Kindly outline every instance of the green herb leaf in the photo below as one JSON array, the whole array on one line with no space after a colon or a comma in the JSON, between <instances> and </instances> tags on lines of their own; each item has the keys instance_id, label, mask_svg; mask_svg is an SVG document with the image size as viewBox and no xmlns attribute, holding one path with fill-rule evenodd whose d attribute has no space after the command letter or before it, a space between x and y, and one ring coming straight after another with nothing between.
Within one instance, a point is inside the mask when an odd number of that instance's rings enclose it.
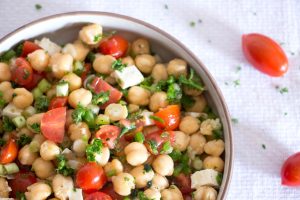
<instances>
[{"instance_id":1,"label":"green herb leaf","mask_svg":"<svg viewBox=\"0 0 300 200\"><path fill-rule=\"evenodd\" d=\"M32 140L32 138L24 134L22 134L17 141L17 144L22 147L26 145L27 144L29 144Z\"/></svg>"},{"instance_id":2,"label":"green herb leaf","mask_svg":"<svg viewBox=\"0 0 300 200\"><path fill-rule=\"evenodd\" d=\"M234 80L233 83L235 87L239 86L240 84L240 80L238 79L236 80Z\"/></svg>"},{"instance_id":3,"label":"green herb leaf","mask_svg":"<svg viewBox=\"0 0 300 200\"><path fill-rule=\"evenodd\" d=\"M72 116L73 122L78 123L84 120L83 119L83 118L86 111L86 108L85 108L79 104L78 104L76 108L72 113Z\"/></svg>"},{"instance_id":4,"label":"green herb leaf","mask_svg":"<svg viewBox=\"0 0 300 200\"><path fill-rule=\"evenodd\" d=\"M289 91L287 87L282 87L284 88L280 88L279 92L282 94L287 93L289 92L287 91Z\"/></svg>"},{"instance_id":5,"label":"green herb leaf","mask_svg":"<svg viewBox=\"0 0 300 200\"><path fill-rule=\"evenodd\" d=\"M191 107L195 104L195 101L191 96L183 94L181 99L181 103L184 108L187 109Z\"/></svg>"},{"instance_id":6,"label":"green herb leaf","mask_svg":"<svg viewBox=\"0 0 300 200\"><path fill-rule=\"evenodd\" d=\"M117 173L115 172L117 171L113 169L113 170L108 171L106 174L107 177L111 177L116 175Z\"/></svg>"},{"instance_id":7,"label":"green herb leaf","mask_svg":"<svg viewBox=\"0 0 300 200\"><path fill-rule=\"evenodd\" d=\"M164 122L165 121L161 118L157 116L152 115L150 116L149 117L149 118L155 121L157 121L163 124Z\"/></svg>"},{"instance_id":8,"label":"green herb leaf","mask_svg":"<svg viewBox=\"0 0 300 200\"><path fill-rule=\"evenodd\" d=\"M12 58L16 56L16 54L14 50L9 50L5 52L1 55L0 56L0 62L4 62L8 63Z\"/></svg>"},{"instance_id":9,"label":"green herb leaf","mask_svg":"<svg viewBox=\"0 0 300 200\"><path fill-rule=\"evenodd\" d=\"M95 158L95 157L97 154L101 154L102 153L103 143L102 145L102 140L96 138L96 139L93 140L92 143L87 146L86 151L86 156L88 161L96 161Z\"/></svg>"},{"instance_id":10,"label":"green herb leaf","mask_svg":"<svg viewBox=\"0 0 300 200\"><path fill-rule=\"evenodd\" d=\"M92 100L92 104L96 105L100 105L99 106L104 104L109 101L110 92L108 91L104 91L106 92L101 92L98 94L93 94Z\"/></svg>"},{"instance_id":11,"label":"green herb leaf","mask_svg":"<svg viewBox=\"0 0 300 200\"><path fill-rule=\"evenodd\" d=\"M25 193L19 192L17 190L16 194L16 198L19 200L26 200L26 198Z\"/></svg>"},{"instance_id":12,"label":"green herb leaf","mask_svg":"<svg viewBox=\"0 0 300 200\"><path fill-rule=\"evenodd\" d=\"M195 27L196 23L193 21L191 21L190 24L191 27Z\"/></svg>"},{"instance_id":13,"label":"green herb leaf","mask_svg":"<svg viewBox=\"0 0 300 200\"><path fill-rule=\"evenodd\" d=\"M193 69L190 69L190 73L189 78L187 78L183 75L180 75L179 79L179 83L188 87L191 88L202 91L204 91L204 88L200 81L199 77L194 75L196 74L195 73Z\"/></svg>"},{"instance_id":14,"label":"green herb leaf","mask_svg":"<svg viewBox=\"0 0 300 200\"><path fill-rule=\"evenodd\" d=\"M65 176L69 176L74 174L74 169L73 169L68 166L66 158L65 159L64 155L61 154L57 156L57 167L56 171L61 174Z\"/></svg>"},{"instance_id":15,"label":"green herb leaf","mask_svg":"<svg viewBox=\"0 0 300 200\"><path fill-rule=\"evenodd\" d=\"M157 155L158 154L157 143L155 140L149 140L148 143L154 155Z\"/></svg>"},{"instance_id":16,"label":"green herb leaf","mask_svg":"<svg viewBox=\"0 0 300 200\"><path fill-rule=\"evenodd\" d=\"M216 130L213 130L213 135L214 139L222 139L223 137L222 130L220 129Z\"/></svg>"},{"instance_id":17,"label":"green herb leaf","mask_svg":"<svg viewBox=\"0 0 300 200\"><path fill-rule=\"evenodd\" d=\"M6 102L3 98L3 93L4 92L0 91L0 108L4 107L6 103Z\"/></svg>"},{"instance_id":18,"label":"green herb leaf","mask_svg":"<svg viewBox=\"0 0 300 200\"><path fill-rule=\"evenodd\" d=\"M168 154L168 153L172 152L173 148L171 145L170 141L166 141L168 142L164 142L160 153L164 153Z\"/></svg>"},{"instance_id":19,"label":"green herb leaf","mask_svg":"<svg viewBox=\"0 0 300 200\"><path fill-rule=\"evenodd\" d=\"M122 71L126 66L127 68L127 64L123 64L121 59L117 59L117 60L113 62L112 67L112 69L119 71Z\"/></svg>"},{"instance_id":20,"label":"green herb leaf","mask_svg":"<svg viewBox=\"0 0 300 200\"><path fill-rule=\"evenodd\" d=\"M123 127L119 136L119 138L120 138L128 132L136 128L135 124L131 124L130 126Z\"/></svg>"},{"instance_id":21,"label":"green herb leaf","mask_svg":"<svg viewBox=\"0 0 300 200\"><path fill-rule=\"evenodd\" d=\"M35 101L34 106L38 112L43 112L47 111L50 103L49 99L46 96L42 95L43 96L39 96Z\"/></svg>"},{"instance_id":22,"label":"green herb leaf","mask_svg":"<svg viewBox=\"0 0 300 200\"><path fill-rule=\"evenodd\" d=\"M2 123L3 130L6 132L10 132L14 130L15 130L16 127L15 126L11 120L6 116L3 116Z\"/></svg>"},{"instance_id":23,"label":"green herb leaf","mask_svg":"<svg viewBox=\"0 0 300 200\"><path fill-rule=\"evenodd\" d=\"M222 173L218 173L217 178L216 176L216 180L219 186L220 185L221 185L223 177L223 174Z\"/></svg>"},{"instance_id":24,"label":"green herb leaf","mask_svg":"<svg viewBox=\"0 0 300 200\"><path fill-rule=\"evenodd\" d=\"M40 124L36 123L33 123L33 124L29 126L36 132L41 132L40 128Z\"/></svg>"},{"instance_id":25,"label":"green herb leaf","mask_svg":"<svg viewBox=\"0 0 300 200\"><path fill-rule=\"evenodd\" d=\"M138 134L137 132L134 138L134 141L141 143L143 143L145 139L145 138L142 132L138 132Z\"/></svg>"},{"instance_id":26,"label":"green herb leaf","mask_svg":"<svg viewBox=\"0 0 300 200\"><path fill-rule=\"evenodd\" d=\"M42 8L43 7L39 4L35 4L35 9L37 10L41 10Z\"/></svg>"},{"instance_id":27,"label":"green herb leaf","mask_svg":"<svg viewBox=\"0 0 300 200\"><path fill-rule=\"evenodd\" d=\"M182 93L181 89L179 85L175 83L173 83L169 85L167 92L167 100L171 103L179 103L182 97Z\"/></svg>"},{"instance_id":28,"label":"green herb leaf","mask_svg":"<svg viewBox=\"0 0 300 200\"><path fill-rule=\"evenodd\" d=\"M87 55L86 60L87 61L90 63L93 63L95 59L96 58L95 53L94 53L90 51Z\"/></svg>"},{"instance_id":29,"label":"green herb leaf","mask_svg":"<svg viewBox=\"0 0 300 200\"><path fill-rule=\"evenodd\" d=\"M175 162L180 160L182 155L182 154L179 150L173 149L173 150L169 155L173 160Z\"/></svg>"},{"instance_id":30,"label":"green herb leaf","mask_svg":"<svg viewBox=\"0 0 300 200\"><path fill-rule=\"evenodd\" d=\"M151 171L152 169L151 165L147 164L144 164L144 170L146 173Z\"/></svg>"},{"instance_id":31,"label":"green herb leaf","mask_svg":"<svg viewBox=\"0 0 300 200\"><path fill-rule=\"evenodd\" d=\"M94 36L94 42L99 42L102 38L102 34L97 34L99 35Z\"/></svg>"}]
</instances>

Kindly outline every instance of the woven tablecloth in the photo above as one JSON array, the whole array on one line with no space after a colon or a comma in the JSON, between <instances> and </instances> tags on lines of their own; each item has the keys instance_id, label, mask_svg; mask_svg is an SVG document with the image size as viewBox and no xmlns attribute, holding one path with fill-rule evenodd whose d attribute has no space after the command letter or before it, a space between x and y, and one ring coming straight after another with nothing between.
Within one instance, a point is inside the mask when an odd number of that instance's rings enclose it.
<instances>
[{"instance_id":1,"label":"woven tablecloth","mask_svg":"<svg viewBox=\"0 0 300 200\"><path fill-rule=\"evenodd\" d=\"M283 162L289 155L300 150L300 1L294 0L225 0L184 0L155 0L139 1L135 0L107 1L51 0L47 1L41 0L0 0L0 37L1 37L18 27L35 19L53 14L69 11L88 10L114 12L138 18L150 23L168 32L180 40L198 56L209 69L213 76L217 81L224 95L234 122L233 127L235 154L234 171L230 188L227 199L233 200L264 199L300 199L300 188L289 188L281 186L280 169ZM284 77L278 78L272 78L264 75L251 67L244 59L241 49L241 34L255 32L266 34L280 43L286 52L290 62L290 69ZM43 7L38 11L34 4L39 4Z\"/></svg>"}]
</instances>

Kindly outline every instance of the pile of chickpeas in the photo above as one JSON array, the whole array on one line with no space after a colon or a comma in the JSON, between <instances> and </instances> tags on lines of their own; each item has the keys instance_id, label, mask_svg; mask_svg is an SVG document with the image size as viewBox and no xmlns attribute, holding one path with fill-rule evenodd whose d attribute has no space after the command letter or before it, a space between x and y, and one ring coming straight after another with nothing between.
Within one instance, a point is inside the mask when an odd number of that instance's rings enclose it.
<instances>
[{"instance_id":1,"label":"pile of chickpeas","mask_svg":"<svg viewBox=\"0 0 300 200\"><path fill-rule=\"evenodd\" d=\"M85 151L90 141L94 139L95 131L90 130L86 122L74 123L71 115L79 104L85 107L91 105L93 94L88 88L84 87L84 81L73 70L74 61L84 62L89 52L93 51L100 44L94 41L94 37L102 33L102 27L96 23L82 28L76 41L66 44L63 48L55 44L50 50L43 48L30 53L26 58L35 71L48 73L49 80L54 85L44 94L50 101L56 94L55 82L63 80L69 83L68 105L64 145L48 140L41 134L31 127L34 123L40 124L44 113L36 113L26 118L26 126L12 132L19 138L23 133L32 139L30 143L19 149L17 160L21 165L30 166L39 181L28 187L25 195L27 200L37 200L50 198L64 200L68 198L69 191L76 187L73 177L60 174L56 172L57 165L56 160L58 155L62 154L66 157L68 165L76 171L87 162ZM115 172L114 176L106 178L112 183L114 191L124 197L131 195L133 189L140 189L148 199L161 200L180 200L187 196L172 182L174 170L176 164L169 154L152 155L143 143L135 142L128 142L122 151L120 157L114 156L109 148L104 146L101 154L97 159L97 164L103 167L105 173ZM222 138L214 139L214 130L221 130L221 121L217 118L208 118L206 113L207 103L202 91L183 86L182 91L193 98L194 104L190 107L181 111L181 119L178 129L174 131L175 136L174 149L183 153L187 152L189 156L189 164L192 172L207 169L213 169L220 173L224 171L224 142ZM144 76L152 76L154 83L167 80L170 75L177 77L188 74L188 65L186 61L176 58L166 63L157 55L150 55L150 44L148 40L143 38L138 38L130 44L129 54L122 58L122 64L135 65ZM165 91L153 92L139 85L128 88L128 96L122 98L128 104L112 103L98 114L104 116L112 123L125 119L130 115L142 109L154 113L170 105ZM31 91L23 87L14 88L11 82L11 69L14 64L14 58L8 63L0 63L0 90L6 103L10 103L18 109L23 110L34 104L34 97ZM105 75L104 81L117 88L117 82L113 75L112 65L116 60L114 56L95 53L95 60L91 63L94 73ZM212 200L217 198L217 188L209 185L194 188L191 196L196 200ZM2 177L0 181L0 197L5 198L9 197L10 189L6 179ZM146 135L156 129L155 125L144 126L143 134ZM1 136L4 140L8 139L12 133L7 131ZM143 170L145 163L153 167L148 171ZM50 66L51 72L46 71ZM146 185L151 181L151 186Z\"/></svg>"}]
</instances>

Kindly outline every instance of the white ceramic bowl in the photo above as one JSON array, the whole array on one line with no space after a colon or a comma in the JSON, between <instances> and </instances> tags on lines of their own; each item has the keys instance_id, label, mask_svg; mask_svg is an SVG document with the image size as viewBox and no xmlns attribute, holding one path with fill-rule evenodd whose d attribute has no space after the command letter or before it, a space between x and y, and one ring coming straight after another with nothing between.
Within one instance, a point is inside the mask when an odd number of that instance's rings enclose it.
<instances>
[{"instance_id":1,"label":"white ceramic bowl","mask_svg":"<svg viewBox=\"0 0 300 200\"><path fill-rule=\"evenodd\" d=\"M225 145L225 166L222 184L219 191L218 199L225 199L228 190L232 172L233 164L233 145L231 127L231 120L223 97L215 81L207 69L196 56L181 43L181 42L165 32L149 24L139 20L126 16L111 13L99 12L70 12L51 16L36 20L19 28L0 39L0 52L2 52L9 49L21 41L26 39L39 38L46 36L50 38L54 41L62 44L68 42L72 41L77 37L78 31L83 24L92 22L99 23L103 26L105 30L116 30L124 35L128 38L134 38L139 35L150 39L153 50L162 56L163 60L168 60L175 57L180 57L187 61L192 68L199 74L207 88L206 96L210 104L220 117L223 125Z\"/></svg>"}]
</instances>

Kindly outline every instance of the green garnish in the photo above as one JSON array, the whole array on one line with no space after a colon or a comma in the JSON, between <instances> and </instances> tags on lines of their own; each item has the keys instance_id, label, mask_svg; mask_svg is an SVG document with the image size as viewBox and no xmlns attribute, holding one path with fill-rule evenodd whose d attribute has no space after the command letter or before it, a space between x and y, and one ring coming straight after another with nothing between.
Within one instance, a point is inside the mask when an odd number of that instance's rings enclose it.
<instances>
[{"instance_id":1,"label":"green garnish","mask_svg":"<svg viewBox=\"0 0 300 200\"><path fill-rule=\"evenodd\" d=\"M91 63L93 63L96 57L95 54L96 53L90 52L87 54L86 60Z\"/></svg>"},{"instance_id":2,"label":"green garnish","mask_svg":"<svg viewBox=\"0 0 300 200\"><path fill-rule=\"evenodd\" d=\"M37 97L35 100L34 106L38 112L44 112L48 110L49 105L50 101L49 100L46 96L42 95L42 96Z\"/></svg>"},{"instance_id":3,"label":"green garnish","mask_svg":"<svg viewBox=\"0 0 300 200\"><path fill-rule=\"evenodd\" d=\"M116 175L116 170L111 170L107 172L106 175L107 177L111 177Z\"/></svg>"},{"instance_id":4,"label":"green garnish","mask_svg":"<svg viewBox=\"0 0 300 200\"><path fill-rule=\"evenodd\" d=\"M43 7L39 4L35 4L35 9L37 10L41 10L42 8Z\"/></svg>"},{"instance_id":5,"label":"green garnish","mask_svg":"<svg viewBox=\"0 0 300 200\"><path fill-rule=\"evenodd\" d=\"M102 38L102 34L97 34L99 35L94 36L94 42L99 42Z\"/></svg>"},{"instance_id":6,"label":"green garnish","mask_svg":"<svg viewBox=\"0 0 300 200\"><path fill-rule=\"evenodd\" d=\"M22 134L17 141L17 144L22 147L26 145L27 144L29 144L32 140L32 138L24 134Z\"/></svg>"},{"instance_id":7,"label":"green garnish","mask_svg":"<svg viewBox=\"0 0 300 200\"><path fill-rule=\"evenodd\" d=\"M16 48L16 52L15 50L16 54L17 57L21 56L21 55L23 51L23 49L24 43L20 43Z\"/></svg>"},{"instance_id":8,"label":"green garnish","mask_svg":"<svg viewBox=\"0 0 300 200\"><path fill-rule=\"evenodd\" d=\"M239 123L238 122L238 119L236 118L232 118L231 121L235 124Z\"/></svg>"},{"instance_id":9,"label":"green garnish","mask_svg":"<svg viewBox=\"0 0 300 200\"><path fill-rule=\"evenodd\" d=\"M86 151L86 156L88 161L96 161L96 159L95 158L97 154L101 154L103 146L102 141L102 140L96 138L96 139L93 140L92 143L87 146Z\"/></svg>"},{"instance_id":10,"label":"green garnish","mask_svg":"<svg viewBox=\"0 0 300 200\"><path fill-rule=\"evenodd\" d=\"M172 152L173 148L171 145L170 141L166 141L168 142L164 142L160 153L164 153L168 154L168 153Z\"/></svg>"},{"instance_id":11,"label":"green garnish","mask_svg":"<svg viewBox=\"0 0 300 200\"><path fill-rule=\"evenodd\" d=\"M264 144L262 144L262 148L265 149L266 149L266 145Z\"/></svg>"},{"instance_id":12,"label":"green garnish","mask_svg":"<svg viewBox=\"0 0 300 200\"><path fill-rule=\"evenodd\" d=\"M195 73L193 69L190 69L190 74L188 78L187 79L184 75L180 75L179 79L179 83L181 83L181 84L186 86L190 88L196 89L202 91L204 90L204 88L202 84L200 82L199 77L195 76Z\"/></svg>"},{"instance_id":13,"label":"green garnish","mask_svg":"<svg viewBox=\"0 0 300 200\"><path fill-rule=\"evenodd\" d=\"M130 181L129 177L126 177L125 175L124 180L126 181Z\"/></svg>"},{"instance_id":14,"label":"green garnish","mask_svg":"<svg viewBox=\"0 0 300 200\"><path fill-rule=\"evenodd\" d=\"M239 86L240 84L240 80L238 79L233 81L235 87Z\"/></svg>"},{"instance_id":15,"label":"green garnish","mask_svg":"<svg viewBox=\"0 0 300 200\"><path fill-rule=\"evenodd\" d=\"M73 169L68 166L66 158L65 159L64 155L61 154L57 156L57 167L56 171L61 174L65 176L69 176L74 174L74 169Z\"/></svg>"},{"instance_id":16,"label":"green garnish","mask_svg":"<svg viewBox=\"0 0 300 200\"><path fill-rule=\"evenodd\" d=\"M222 139L223 138L222 131L223 130L219 129L217 130L213 130L213 135L214 139Z\"/></svg>"},{"instance_id":17,"label":"green garnish","mask_svg":"<svg viewBox=\"0 0 300 200\"><path fill-rule=\"evenodd\" d=\"M191 27L195 27L196 23L193 21L191 21L190 24Z\"/></svg>"},{"instance_id":18,"label":"green garnish","mask_svg":"<svg viewBox=\"0 0 300 200\"><path fill-rule=\"evenodd\" d=\"M138 134L137 132L134 138L134 141L141 143L143 143L145 139L145 138L142 132L138 132Z\"/></svg>"},{"instance_id":19,"label":"green garnish","mask_svg":"<svg viewBox=\"0 0 300 200\"><path fill-rule=\"evenodd\" d=\"M287 93L289 92L287 91L289 91L287 87L282 87L284 88L280 88L279 92L282 94Z\"/></svg>"},{"instance_id":20,"label":"green garnish","mask_svg":"<svg viewBox=\"0 0 300 200\"><path fill-rule=\"evenodd\" d=\"M182 106L186 109L187 109L191 107L195 104L195 101L191 96L183 94L181 100L180 99Z\"/></svg>"},{"instance_id":21,"label":"green garnish","mask_svg":"<svg viewBox=\"0 0 300 200\"><path fill-rule=\"evenodd\" d=\"M219 186L220 185L221 185L223 177L223 174L222 173L218 173L217 178L216 176L216 180Z\"/></svg>"},{"instance_id":22,"label":"green garnish","mask_svg":"<svg viewBox=\"0 0 300 200\"><path fill-rule=\"evenodd\" d=\"M19 192L17 190L16 194L16 198L19 200L26 200L26 198L25 193Z\"/></svg>"},{"instance_id":23,"label":"green garnish","mask_svg":"<svg viewBox=\"0 0 300 200\"><path fill-rule=\"evenodd\" d=\"M148 143L154 155L157 155L158 153L157 146L157 142L154 140L149 140Z\"/></svg>"},{"instance_id":24,"label":"green garnish","mask_svg":"<svg viewBox=\"0 0 300 200\"><path fill-rule=\"evenodd\" d=\"M189 164L189 157L186 151L184 154L177 150L173 150L169 155L174 161L175 162L175 166L173 174L174 176L178 176L180 173L184 173L184 174L188 175L192 172L191 171Z\"/></svg>"},{"instance_id":25,"label":"green garnish","mask_svg":"<svg viewBox=\"0 0 300 200\"><path fill-rule=\"evenodd\" d=\"M178 150L174 149L169 155L173 160L174 162L175 160L175 162L180 160L182 155L182 153Z\"/></svg>"},{"instance_id":26,"label":"green garnish","mask_svg":"<svg viewBox=\"0 0 300 200\"><path fill-rule=\"evenodd\" d=\"M3 106L7 103L6 102L3 98L3 93L4 92L0 91L0 108L5 107Z\"/></svg>"},{"instance_id":27,"label":"green garnish","mask_svg":"<svg viewBox=\"0 0 300 200\"><path fill-rule=\"evenodd\" d=\"M182 93L181 89L179 85L175 83L173 83L169 85L167 92L167 100L171 103L176 103L180 102L180 101L182 97Z\"/></svg>"},{"instance_id":28,"label":"green garnish","mask_svg":"<svg viewBox=\"0 0 300 200\"><path fill-rule=\"evenodd\" d=\"M36 123L34 123L31 125L30 126L34 131L38 133L38 132L42 131L40 129L40 124Z\"/></svg>"},{"instance_id":29,"label":"green garnish","mask_svg":"<svg viewBox=\"0 0 300 200\"><path fill-rule=\"evenodd\" d=\"M130 131L136 128L135 124L131 124L130 126L123 127L121 130L121 132L119 136L120 139L124 134L125 134Z\"/></svg>"},{"instance_id":30,"label":"green garnish","mask_svg":"<svg viewBox=\"0 0 300 200\"><path fill-rule=\"evenodd\" d=\"M16 52L13 50L9 50L5 52L0 56L0 62L4 62L8 63L12 58L16 56Z\"/></svg>"},{"instance_id":31,"label":"green garnish","mask_svg":"<svg viewBox=\"0 0 300 200\"><path fill-rule=\"evenodd\" d=\"M12 121L6 116L3 116L2 123L2 127L5 132L10 132L14 130L16 128Z\"/></svg>"},{"instance_id":32,"label":"green garnish","mask_svg":"<svg viewBox=\"0 0 300 200\"><path fill-rule=\"evenodd\" d=\"M86 122L89 126L91 128L93 128L95 124L95 117L91 109L81 106L83 105L78 104L76 108L73 112L72 115L73 122L78 123L82 121Z\"/></svg>"},{"instance_id":33,"label":"green garnish","mask_svg":"<svg viewBox=\"0 0 300 200\"><path fill-rule=\"evenodd\" d=\"M104 91L106 92L101 92L98 94L93 94L92 100L92 104L97 105L102 105L107 102L109 101L110 92L108 91Z\"/></svg>"},{"instance_id":34,"label":"green garnish","mask_svg":"<svg viewBox=\"0 0 300 200\"><path fill-rule=\"evenodd\" d=\"M143 191L139 191L137 196L139 200L152 200L154 199L149 199L148 196L147 198Z\"/></svg>"},{"instance_id":35,"label":"green garnish","mask_svg":"<svg viewBox=\"0 0 300 200\"><path fill-rule=\"evenodd\" d=\"M146 173L151 171L152 169L151 165L147 164L144 164L144 170Z\"/></svg>"},{"instance_id":36,"label":"green garnish","mask_svg":"<svg viewBox=\"0 0 300 200\"><path fill-rule=\"evenodd\" d=\"M149 117L149 118L155 121L157 121L161 123L164 123L164 120L161 118L157 116L152 115L150 116Z\"/></svg>"},{"instance_id":37,"label":"green garnish","mask_svg":"<svg viewBox=\"0 0 300 200\"><path fill-rule=\"evenodd\" d=\"M113 62L112 67L112 69L119 71L122 71L126 66L127 68L127 64L123 64L121 59L117 59L117 60Z\"/></svg>"}]
</instances>

